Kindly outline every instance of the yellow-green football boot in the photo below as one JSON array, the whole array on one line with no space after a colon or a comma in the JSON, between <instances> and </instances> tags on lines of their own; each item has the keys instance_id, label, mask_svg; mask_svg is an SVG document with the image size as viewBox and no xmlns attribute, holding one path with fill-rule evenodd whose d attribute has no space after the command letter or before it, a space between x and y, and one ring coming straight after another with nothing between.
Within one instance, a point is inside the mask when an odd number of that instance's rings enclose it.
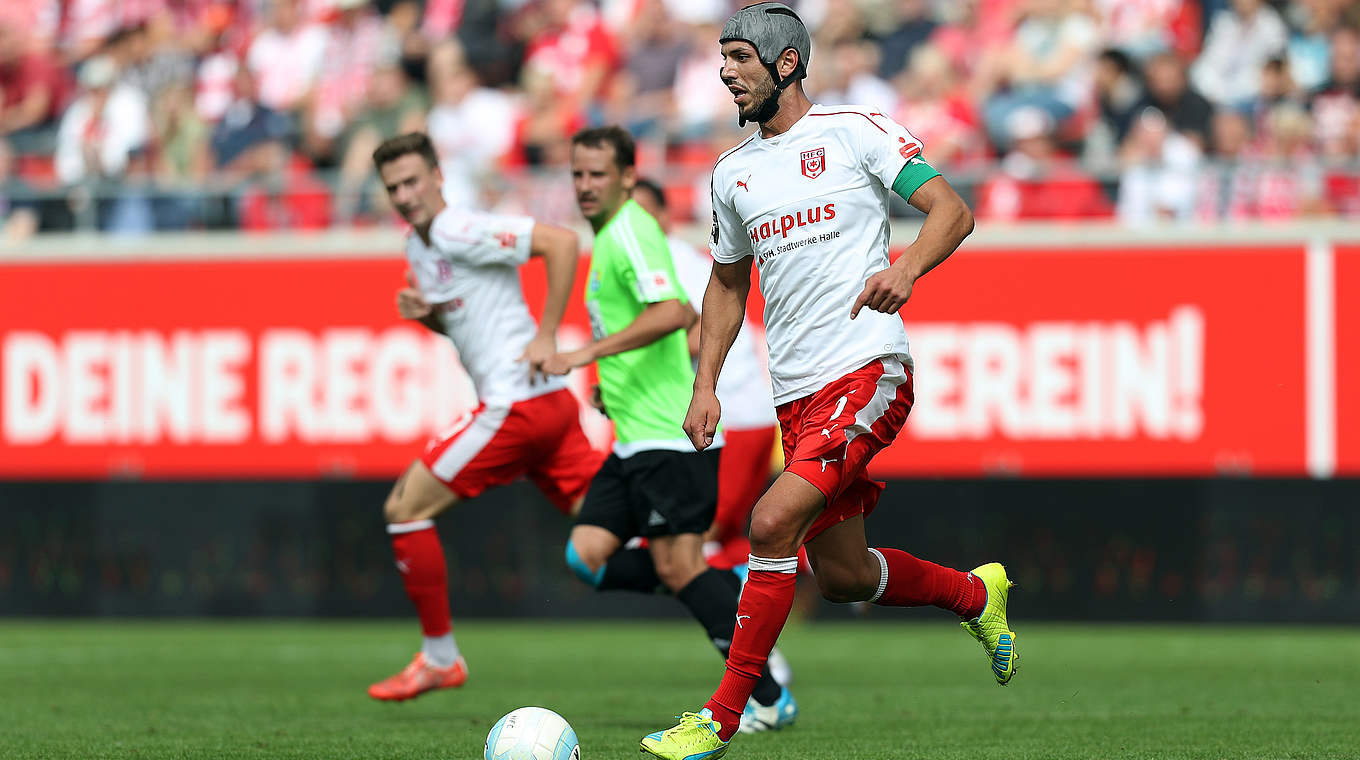
<instances>
[{"instance_id":1,"label":"yellow-green football boot","mask_svg":"<svg viewBox=\"0 0 1360 760\"><path fill-rule=\"evenodd\" d=\"M641 740L641 751L664 760L717 760L725 755L729 742L723 741L718 735L722 724L713 720L711 711L705 707L697 713L687 712L682 714L678 725L666 730L649 734Z\"/></svg>"},{"instance_id":2,"label":"yellow-green football boot","mask_svg":"<svg viewBox=\"0 0 1360 760\"><path fill-rule=\"evenodd\" d=\"M999 563L988 563L974 569L970 572L983 582L988 595L983 612L977 618L961 621L961 627L982 644L989 658L993 674L999 685L1006 686L1016 672L1018 655L1015 643L1015 633L1009 629L1007 618L1007 606L1009 589L1014 585L1007 577L1004 566Z\"/></svg>"}]
</instances>

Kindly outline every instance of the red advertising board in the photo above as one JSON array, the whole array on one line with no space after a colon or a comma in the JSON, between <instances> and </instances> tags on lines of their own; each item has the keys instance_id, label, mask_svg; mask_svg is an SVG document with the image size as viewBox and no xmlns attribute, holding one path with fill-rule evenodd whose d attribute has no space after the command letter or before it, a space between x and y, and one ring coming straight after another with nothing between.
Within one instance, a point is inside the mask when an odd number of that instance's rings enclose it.
<instances>
[{"instance_id":1,"label":"red advertising board","mask_svg":"<svg viewBox=\"0 0 1360 760\"><path fill-rule=\"evenodd\" d=\"M471 390L446 340L396 318L393 295L402 282L401 259L378 252L373 258L102 263L0 264L0 477L312 477L329 474L386 477L400 471L429 436L472 404ZM905 314L917 368L917 404L903 437L875 462L879 477L1017 473L1027 475L1204 475L1225 472L1300 475L1305 471L1303 248L1299 247L1039 251L967 249L921 281ZM578 344L589 332L579 299L572 300L562 337L563 345ZM531 267L524 278L530 303L542 301L542 273ZM601 446L608 440L607 422L587 411L587 430Z\"/></svg>"},{"instance_id":2,"label":"red advertising board","mask_svg":"<svg viewBox=\"0 0 1360 760\"><path fill-rule=\"evenodd\" d=\"M1302 474L1305 460L1304 267L1302 248L1161 248L1067 251L965 250L919 282L905 315L916 365L917 404L902 438L878 463L880 474L955 475L988 472L1034 475L1105 474L1193 475L1223 473Z\"/></svg>"},{"instance_id":3,"label":"red advertising board","mask_svg":"<svg viewBox=\"0 0 1360 760\"><path fill-rule=\"evenodd\" d=\"M0 477L313 477L330 474L385 477L404 469L430 434L453 422L474 403L472 389L447 339L396 317L394 295L403 282L403 263L399 257L325 260L35 264L0 266L0 433L3 437ZM563 343L579 343L586 337L579 327L564 330ZM603 446L608 434L594 419L590 428ZM573 324L586 323L574 304Z\"/></svg>"},{"instance_id":4,"label":"red advertising board","mask_svg":"<svg viewBox=\"0 0 1360 760\"><path fill-rule=\"evenodd\" d=\"M1336 423L1336 474L1353 477L1360 476L1360 246L1354 245L1347 246L1337 245L1334 254L1335 363Z\"/></svg>"}]
</instances>

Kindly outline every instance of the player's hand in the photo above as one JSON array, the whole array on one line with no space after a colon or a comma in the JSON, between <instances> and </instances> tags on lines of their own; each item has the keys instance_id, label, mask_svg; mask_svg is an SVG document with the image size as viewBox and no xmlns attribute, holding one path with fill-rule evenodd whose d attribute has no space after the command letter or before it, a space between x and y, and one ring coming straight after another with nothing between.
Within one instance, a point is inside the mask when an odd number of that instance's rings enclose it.
<instances>
[{"instance_id":1,"label":"player's hand","mask_svg":"<svg viewBox=\"0 0 1360 760\"><path fill-rule=\"evenodd\" d=\"M856 318L862 307L867 307L875 311L888 314L895 314L910 298L913 287L913 280L907 275L890 267L874 274L869 277L863 290L853 305L850 316L852 320Z\"/></svg>"},{"instance_id":2,"label":"player's hand","mask_svg":"<svg viewBox=\"0 0 1360 760\"><path fill-rule=\"evenodd\" d=\"M607 417L609 416L604 404L602 396L601 386L597 384L592 386L589 402L591 406Z\"/></svg>"},{"instance_id":3,"label":"player's hand","mask_svg":"<svg viewBox=\"0 0 1360 760\"><path fill-rule=\"evenodd\" d=\"M588 347L563 353L555 353L544 362L542 366L544 372L553 375L565 375L575 368L588 365L593 359Z\"/></svg>"},{"instance_id":4,"label":"player's hand","mask_svg":"<svg viewBox=\"0 0 1360 760\"><path fill-rule=\"evenodd\" d=\"M397 309L401 317L405 319L416 320L422 319L432 313L432 307L424 299L414 280L413 275L408 271L406 275L408 287L397 292Z\"/></svg>"},{"instance_id":5,"label":"player's hand","mask_svg":"<svg viewBox=\"0 0 1360 760\"><path fill-rule=\"evenodd\" d=\"M546 380L550 374L545 368L545 364L557 354L555 339L553 335L540 333L531 340L517 361L529 363L530 384L536 383L539 379Z\"/></svg>"},{"instance_id":6,"label":"player's hand","mask_svg":"<svg viewBox=\"0 0 1360 760\"><path fill-rule=\"evenodd\" d=\"M684 431L697 451L702 451L713 443L721 412L720 404L715 394L710 391L702 391L695 389L683 426Z\"/></svg>"}]
</instances>

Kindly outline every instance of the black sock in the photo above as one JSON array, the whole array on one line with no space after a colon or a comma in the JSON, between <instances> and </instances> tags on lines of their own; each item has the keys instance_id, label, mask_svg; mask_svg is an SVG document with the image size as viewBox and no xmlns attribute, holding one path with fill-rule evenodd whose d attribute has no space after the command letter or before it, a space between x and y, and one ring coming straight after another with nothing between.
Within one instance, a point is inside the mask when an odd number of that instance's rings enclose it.
<instances>
[{"instance_id":1,"label":"black sock","mask_svg":"<svg viewBox=\"0 0 1360 760\"><path fill-rule=\"evenodd\" d=\"M734 593L740 595L742 584L742 579L738 574L731 570L718 571L726 583L730 586Z\"/></svg>"},{"instance_id":2,"label":"black sock","mask_svg":"<svg viewBox=\"0 0 1360 760\"><path fill-rule=\"evenodd\" d=\"M609 557L604 568L604 573L598 586L598 590L629 590L644 593L654 593L661 584L649 551L643 548L620 550Z\"/></svg>"},{"instance_id":3,"label":"black sock","mask_svg":"<svg viewBox=\"0 0 1360 760\"><path fill-rule=\"evenodd\" d=\"M730 649L737 611L737 595L727 579L735 576L730 572L708 568L678 592L676 596L702 626L712 642L725 659ZM752 694L761 705L775 704L781 693L781 687L772 678L766 665Z\"/></svg>"}]
</instances>

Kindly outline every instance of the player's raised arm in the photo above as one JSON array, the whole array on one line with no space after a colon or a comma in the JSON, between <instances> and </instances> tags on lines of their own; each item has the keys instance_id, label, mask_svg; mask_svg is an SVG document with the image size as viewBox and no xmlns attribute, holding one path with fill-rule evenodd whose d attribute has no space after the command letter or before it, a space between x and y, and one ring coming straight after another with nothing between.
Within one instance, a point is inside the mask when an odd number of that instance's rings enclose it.
<instances>
[{"instance_id":1,"label":"player's raised arm","mask_svg":"<svg viewBox=\"0 0 1360 760\"><path fill-rule=\"evenodd\" d=\"M579 256L579 244L577 234L569 229L536 222L531 232L530 255L544 258L547 283L547 289L538 331L535 337L526 347L520 359L529 363L531 378L546 377L545 363L556 354L556 331L560 325L574 280Z\"/></svg>"},{"instance_id":2,"label":"player's raised arm","mask_svg":"<svg viewBox=\"0 0 1360 760\"><path fill-rule=\"evenodd\" d=\"M949 257L974 229L974 218L966 203L943 177L936 175L916 188L907 199L911 205L927 215L916 239L890 267L869 277L863 290L852 308L851 319L855 318L862 307L894 315L910 298L915 281ZM909 165L903 168L904 173L913 168Z\"/></svg>"}]
</instances>

